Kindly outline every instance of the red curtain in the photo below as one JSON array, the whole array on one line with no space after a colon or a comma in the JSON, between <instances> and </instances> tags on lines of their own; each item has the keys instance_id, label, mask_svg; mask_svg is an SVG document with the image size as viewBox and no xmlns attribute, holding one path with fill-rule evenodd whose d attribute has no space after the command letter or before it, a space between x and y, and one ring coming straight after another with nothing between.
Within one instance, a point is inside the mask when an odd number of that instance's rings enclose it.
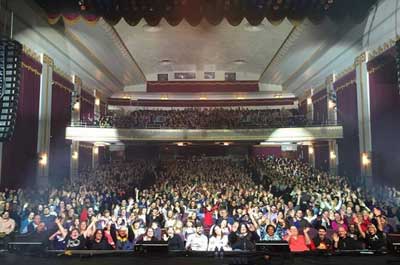
<instances>
[{"instance_id":1,"label":"red curtain","mask_svg":"<svg viewBox=\"0 0 400 265\"><path fill-rule=\"evenodd\" d=\"M393 47L367 64L370 72L370 102L371 120L372 148L373 152L372 157L372 162L373 178L376 183L385 183L391 185L396 185L400 186L400 180L399 176L400 168L400 141L398 140L400 129L400 95L398 87L397 74L395 58L397 55Z\"/></svg>"},{"instance_id":2,"label":"red curtain","mask_svg":"<svg viewBox=\"0 0 400 265\"><path fill-rule=\"evenodd\" d=\"M30 56L22 54L22 66L20 90L16 123L14 133L11 139L3 145L2 178L2 186L13 187L21 187L34 185L36 178L36 171L38 160L37 149L38 127L39 98L40 94L40 75L42 71L42 65Z\"/></svg>"},{"instance_id":3,"label":"red curtain","mask_svg":"<svg viewBox=\"0 0 400 265\"><path fill-rule=\"evenodd\" d=\"M79 150L79 161L78 159L79 165L79 172L93 168L92 167L92 161L93 149L93 145L89 143L80 143Z\"/></svg>"},{"instance_id":4,"label":"red curtain","mask_svg":"<svg viewBox=\"0 0 400 265\"><path fill-rule=\"evenodd\" d=\"M324 89L312 96L313 108L314 108L313 115L313 119L315 123L323 123L328 120L327 119L328 115L327 106L328 102L327 93L326 89Z\"/></svg>"},{"instance_id":5,"label":"red curtain","mask_svg":"<svg viewBox=\"0 0 400 265\"><path fill-rule=\"evenodd\" d=\"M167 82L163 82L151 81L147 83L147 92L154 93L193 93L218 92L259 92L259 86L258 81L237 81L233 82L221 81L202 81L198 82L194 81L187 81Z\"/></svg>"},{"instance_id":6,"label":"red curtain","mask_svg":"<svg viewBox=\"0 0 400 265\"><path fill-rule=\"evenodd\" d=\"M94 120L94 106L95 100L94 96L83 90L81 92L80 117L80 118L82 122L91 124Z\"/></svg>"},{"instance_id":7,"label":"red curtain","mask_svg":"<svg viewBox=\"0 0 400 265\"><path fill-rule=\"evenodd\" d=\"M299 103L299 114L302 115L306 116L308 112L307 100L303 100L303 101Z\"/></svg>"},{"instance_id":8,"label":"red curtain","mask_svg":"<svg viewBox=\"0 0 400 265\"><path fill-rule=\"evenodd\" d=\"M252 147L251 150L251 156L254 157L263 157L270 156L281 157L282 155L282 151L280 146L271 146L269 147Z\"/></svg>"},{"instance_id":9,"label":"red curtain","mask_svg":"<svg viewBox=\"0 0 400 265\"><path fill-rule=\"evenodd\" d=\"M356 72L352 71L341 78L334 83L334 88L337 95L337 115L338 121L343 125L343 139L339 139L338 141L339 175L350 177L358 177L360 174L360 156L359 141L358 120L357 97L356 76Z\"/></svg>"},{"instance_id":10,"label":"red curtain","mask_svg":"<svg viewBox=\"0 0 400 265\"><path fill-rule=\"evenodd\" d=\"M99 106L100 111L100 115L102 116L106 115L107 111L107 104L105 102L101 101L100 102L100 108Z\"/></svg>"},{"instance_id":11,"label":"red curtain","mask_svg":"<svg viewBox=\"0 0 400 265\"><path fill-rule=\"evenodd\" d=\"M314 144L315 164L315 168L320 169L318 170L328 171L329 169L329 147L328 142L319 142L315 144Z\"/></svg>"},{"instance_id":12,"label":"red curtain","mask_svg":"<svg viewBox=\"0 0 400 265\"><path fill-rule=\"evenodd\" d=\"M50 175L49 182L52 184L62 184L64 180L68 178L70 169L71 146L71 142L65 139L66 128L69 124L71 120L71 96L74 86L72 82L66 79L55 72L53 74L52 99L51 130L49 168Z\"/></svg>"}]
</instances>

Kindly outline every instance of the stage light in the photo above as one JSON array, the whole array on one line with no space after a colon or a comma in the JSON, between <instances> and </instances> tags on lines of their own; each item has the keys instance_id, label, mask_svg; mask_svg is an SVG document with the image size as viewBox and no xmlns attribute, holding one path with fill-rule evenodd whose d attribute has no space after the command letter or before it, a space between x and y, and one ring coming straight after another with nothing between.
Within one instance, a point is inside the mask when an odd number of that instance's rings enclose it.
<instances>
[{"instance_id":1,"label":"stage light","mask_svg":"<svg viewBox=\"0 0 400 265\"><path fill-rule=\"evenodd\" d=\"M45 166L46 166L48 161L48 157L46 153L43 153L40 158L39 163L40 165Z\"/></svg>"},{"instance_id":2,"label":"stage light","mask_svg":"<svg viewBox=\"0 0 400 265\"><path fill-rule=\"evenodd\" d=\"M310 155L314 154L314 148L311 146L309 146L308 149L308 151Z\"/></svg>"}]
</instances>

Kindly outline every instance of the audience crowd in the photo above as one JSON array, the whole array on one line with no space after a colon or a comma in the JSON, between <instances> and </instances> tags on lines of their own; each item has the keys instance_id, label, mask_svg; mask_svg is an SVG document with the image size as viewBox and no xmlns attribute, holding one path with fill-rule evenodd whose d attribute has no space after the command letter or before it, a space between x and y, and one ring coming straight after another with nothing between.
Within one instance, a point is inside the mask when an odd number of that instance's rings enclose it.
<instances>
[{"instance_id":1,"label":"audience crowd","mask_svg":"<svg viewBox=\"0 0 400 265\"><path fill-rule=\"evenodd\" d=\"M300 161L271 157L260 157L256 159L243 159L194 157L186 160L147 161L141 160L123 163L103 165L91 171L84 172L69 185L45 190L5 190L0 193L0 238L5 241L12 239L42 241L49 249L64 250L90 249L95 250L133 250L136 244L165 241L171 250L213 251L254 250L256 241L288 241L292 252L319 250L352 250L359 249L386 250L386 234L398 231L400 220L400 192L393 188L384 197L378 198L363 188L351 186L348 179L319 171Z\"/></svg>"},{"instance_id":2,"label":"audience crowd","mask_svg":"<svg viewBox=\"0 0 400 265\"><path fill-rule=\"evenodd\" d=\"M112 112L108 115L100 118L98 125L106 127L110 126L118 128L153 128L200 129L205 128L222 129L245 128L263 128L293 126L305 125L307 123L305 118L299 114L297 110L293 109L273 109L253 110L241 108L234 109L218 108L188 108L184 109L158 110L137 110L126 113L122 112Z\"/></svg>"}]
</instances>

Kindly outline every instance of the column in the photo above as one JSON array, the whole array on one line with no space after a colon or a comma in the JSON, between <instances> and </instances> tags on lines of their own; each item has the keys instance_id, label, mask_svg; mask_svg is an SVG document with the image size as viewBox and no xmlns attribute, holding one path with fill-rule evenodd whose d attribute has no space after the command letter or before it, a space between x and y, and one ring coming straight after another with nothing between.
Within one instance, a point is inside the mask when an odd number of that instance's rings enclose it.
<instances>
[{"instance_id":1,"label":"column","mask_svg":"<svg viewBox=\"0 0 400 265\"><path fill-rule=\"evenodd\" d=\"M326 82L326 86L328 98L327 108L329 109L327 110L328 116L328 121L330 124L334 123L334 125L337 121L337 114L336 101L333 100L335 94L334 85L333 85L336 80L335 79L335 74L331 74L331 75L327 77Z\"/></svg>"},{"instance_id":2,"label":"column","mask_svg":"<svg viewBox=\"0 0 400 265\"><path fill-rule=\"evenodd\" d=\"M371 183L372 177L371 157L372 151L371 128L370 107L370 103L369 74L367 69L368 53L364 52L356 58L354 63L356 71L357 99L358 118L359 134L359 138L361 169L361 176L364 177L367 183Z\"/></svg>"},{"instance_id":3,"label":"column","mask_svg":"<svg viewBox=\"0 0 400 265\"><path fill-rule=\"evenodd\" d=\"M50 57L43 53L41 57L42 65L42 69L40 89L39 108L38 136L37 150L38 156L38 160L37 175L36 184L39 186L47 186L49 181L49 166L48 159L49 161L50 141L51 117L52 87L53 77L54 61Z\"/></svg>"},{"instance_id":4,"label":"column","mask_svg":"<svg viewBox=\"0 0 400 265\"><path fill-rule=\"evenodd\" d=\"M338 146L336 140L332 140L328 142L329 146L329 170L330 174L335 175L337 175L338 163Z\"/></svg>"},{"instance_id":5,"label":"column","mask_svg":"<svg viewBox=\"0 0 400 265\"><path fill-rule=\"evenodd\" d=\"M74 87L74 91L72 97L72 110L71 121L72 125L77 124L79 124L80 118L80 92L82 88L82 81L78 76L74 75L73 77ZM77 141L72 141L71 148L70 177L71 181L75 179L78 175L79 163L79 142Z\"/></svg>"}]
</instances>

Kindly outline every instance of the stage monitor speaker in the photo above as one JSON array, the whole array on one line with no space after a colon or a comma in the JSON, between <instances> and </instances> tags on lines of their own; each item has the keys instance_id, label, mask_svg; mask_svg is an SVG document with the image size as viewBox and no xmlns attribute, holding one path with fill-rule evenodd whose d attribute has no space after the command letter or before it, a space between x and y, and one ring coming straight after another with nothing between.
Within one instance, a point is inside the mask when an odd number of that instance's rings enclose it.
<instances>
[{"instance_id":1,"label":"stage monitor speaker","mask_svg":"<svg viewBox=\"0 0 400 265\"><path fill-rule=\"evenodd\" d=\"M0 143L9 140L13 134L16 121L18 106L18 101L20 85L21 59L22 49L22 45L18 42L5 37L0 37Z\"/></svg>"}]
</instances>

